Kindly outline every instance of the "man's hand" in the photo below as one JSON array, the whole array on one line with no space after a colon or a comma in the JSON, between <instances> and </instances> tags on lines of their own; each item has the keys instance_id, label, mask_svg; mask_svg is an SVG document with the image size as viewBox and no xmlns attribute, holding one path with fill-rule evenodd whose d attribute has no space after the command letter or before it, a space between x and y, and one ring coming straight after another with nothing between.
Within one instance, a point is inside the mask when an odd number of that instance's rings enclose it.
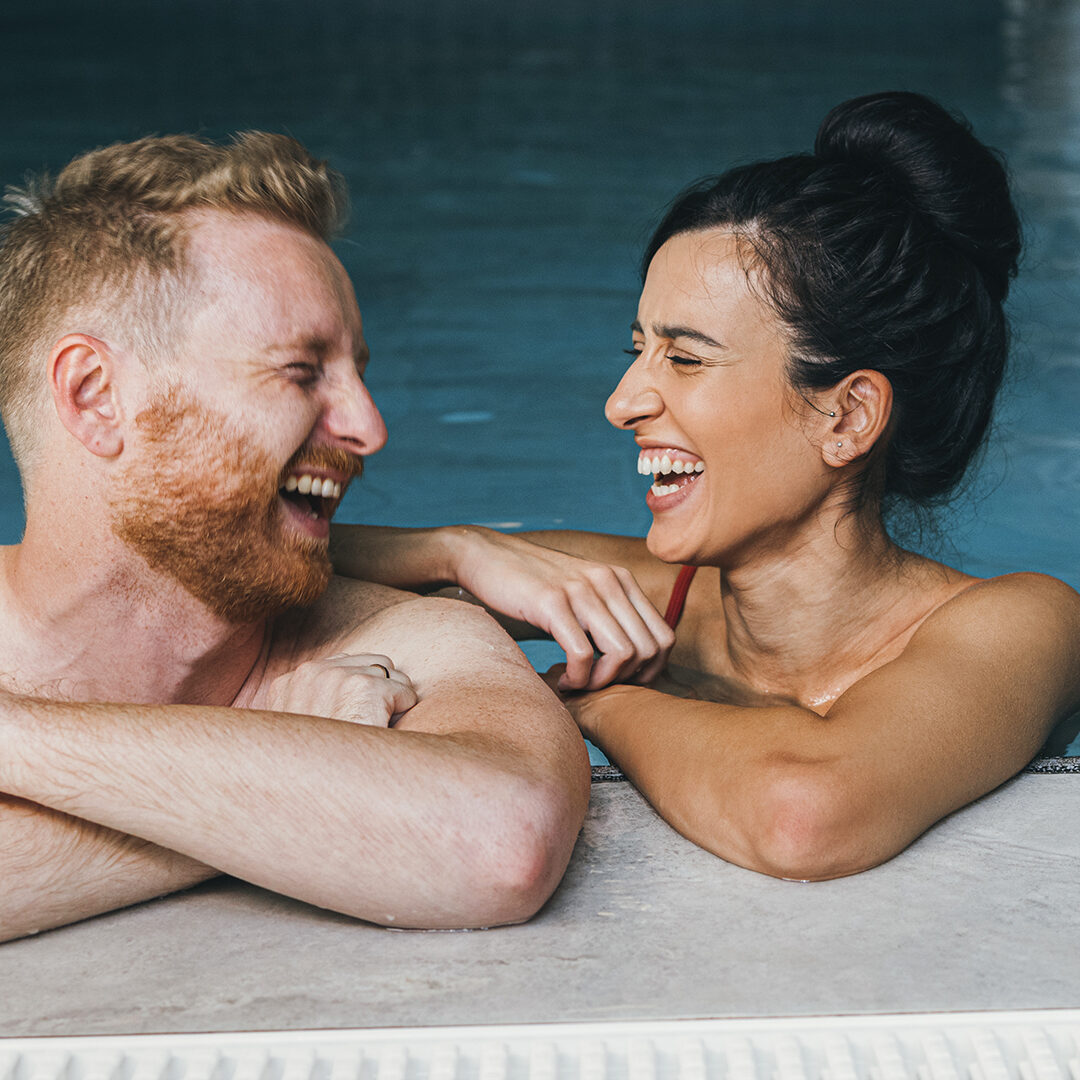
<instances>
[{"instance_id":1,"label":"man's hand","mask_svg":"<svg viewBox=\"0 0 1080 1080\"><path fill-rule=\"evenodd\" d=\"M273 711L330 717L352 723L384 727L392 726L396 719L417 704L417 694L408 676L396 669L389 657L379 654L341 654L309 660L278 676L269 684L262 706Z\"/></svg>"},{"instance_id":2,"label":"man's hand","mask_svg":"<svg viewBox=\"0 0 1080 1080\"><path fill-rule=\"evenodd\" d=\"M461 538L458 553L458 583L490 609L530 625L553 637L567 654L566 670L558 684L560 690L595 690L616 681L651 682L664 669L675 636L627 569L583 559L517 537L470 526Z\"/></svg>"}]
</instances>

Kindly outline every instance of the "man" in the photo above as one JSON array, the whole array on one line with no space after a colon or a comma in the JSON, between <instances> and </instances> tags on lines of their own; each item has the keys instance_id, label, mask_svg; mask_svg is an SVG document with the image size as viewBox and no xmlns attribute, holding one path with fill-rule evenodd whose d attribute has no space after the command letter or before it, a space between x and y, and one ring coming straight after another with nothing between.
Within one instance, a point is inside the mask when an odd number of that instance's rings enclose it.
<instances>
[{"instance_id":1,"label":"man","mask_svg":"<svg viewBox=\"0 0 1080 1080\"><path fill-rule=\"evenodd\" d=\"M343 213L338 179L290 138L250 132L224 147L185 137L154 138L98 150L70 163L50 189L14 196L16 214L0 236L0 405L25 488L26 530L22 543L0 552L0 941L188 887L219 872L372 922L415 927L483 926L527 919L551 893L565 868L586 807L589 777L583 744L567 713L500 629L478 608L330 577L328 523L347 485L385 441L384 424L361 379L368 357L352 286L327 243Z\"/></svg>"}]
</instances>

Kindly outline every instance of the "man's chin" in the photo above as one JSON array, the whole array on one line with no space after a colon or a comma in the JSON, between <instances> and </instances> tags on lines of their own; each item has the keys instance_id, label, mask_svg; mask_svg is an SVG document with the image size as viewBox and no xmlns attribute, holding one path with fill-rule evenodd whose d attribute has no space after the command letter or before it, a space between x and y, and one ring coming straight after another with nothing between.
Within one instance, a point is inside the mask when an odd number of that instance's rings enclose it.
<instances>
[{"instance_id":1,"label":"man's chin","mask_svg":"<svg viewBox=\"0 0 1080 1080\"><path fill-rule=\"evenodd\" d=\"M306 607L317 601L325 591L332 577L332 568L324 546L321 559L307 559L302 570L298 567L290 568L290 572L261 575L258 579L225 581L212 595L207 595L201 587L198 592L188 587L215 615L228 622L237 624L250 623L279 615L291 609Z\"/></svg>"}]
</instances>

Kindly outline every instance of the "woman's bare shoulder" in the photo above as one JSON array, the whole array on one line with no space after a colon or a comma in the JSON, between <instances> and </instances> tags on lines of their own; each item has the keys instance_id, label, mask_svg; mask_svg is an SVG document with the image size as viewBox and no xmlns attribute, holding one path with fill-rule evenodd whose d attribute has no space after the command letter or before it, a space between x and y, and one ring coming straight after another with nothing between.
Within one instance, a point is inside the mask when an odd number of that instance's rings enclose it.
<instances>
[{"instance_id":1,"label":"woman's bare shoulder","mask_svg":"<svg viewBox=\"0 0 1080 1080\"><path fill-rule=\"evenodd\" d=\"M945 602L930 615L923 626L932 628L942 624L960 628L974 621L982 625L986 619L1006 627L1031 630L1039 637L1064 630L1080 634L1080 594L1065 582L1046 574L1034 572L1017 572L990 578L975 579Z\"/></svg>"},{"instance_id":2,"label":"woman's bare shoulder","mask_svg":"<svg viewBox=\"0 0 1080 1080\"><path fill-rule=\"evenodd\" d=\"M1039 683L1055 698L1072 700L1074 709L1080 702L1080 594L1063 581L1042 573L1022 572L975 580L931 613L913 635L902 655L906 659L935 662L936 666L956 672L982 670L991 682L1020 679L1027 688Z\"/></svg>"}]
</instances>

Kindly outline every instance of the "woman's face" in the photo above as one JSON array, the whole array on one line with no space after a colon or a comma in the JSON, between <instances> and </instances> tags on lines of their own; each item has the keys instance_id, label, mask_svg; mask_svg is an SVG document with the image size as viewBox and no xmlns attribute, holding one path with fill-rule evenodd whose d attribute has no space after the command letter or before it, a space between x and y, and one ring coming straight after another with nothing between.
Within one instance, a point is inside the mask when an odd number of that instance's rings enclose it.
<instances>
[{"instance_id":1,"label":"woman's face","mask_svg":"<svg viewBox=\"0 0 1080 1080\"><path fill-rule=\"evenodd\" d=\"M787 341L782 323L749 286L735 237L724 229L675 235L660 248L650 265L633 330L635 359L608 401L605 414L613 425L634 431L639 448L639 472L655 477L646 499L654 520L648 536L649 551L665 561L735 566L764 546L785 545L807 531L834 477L822 459L823 420L792 390L786 375Z\"/></svg>"}]
</instances>

